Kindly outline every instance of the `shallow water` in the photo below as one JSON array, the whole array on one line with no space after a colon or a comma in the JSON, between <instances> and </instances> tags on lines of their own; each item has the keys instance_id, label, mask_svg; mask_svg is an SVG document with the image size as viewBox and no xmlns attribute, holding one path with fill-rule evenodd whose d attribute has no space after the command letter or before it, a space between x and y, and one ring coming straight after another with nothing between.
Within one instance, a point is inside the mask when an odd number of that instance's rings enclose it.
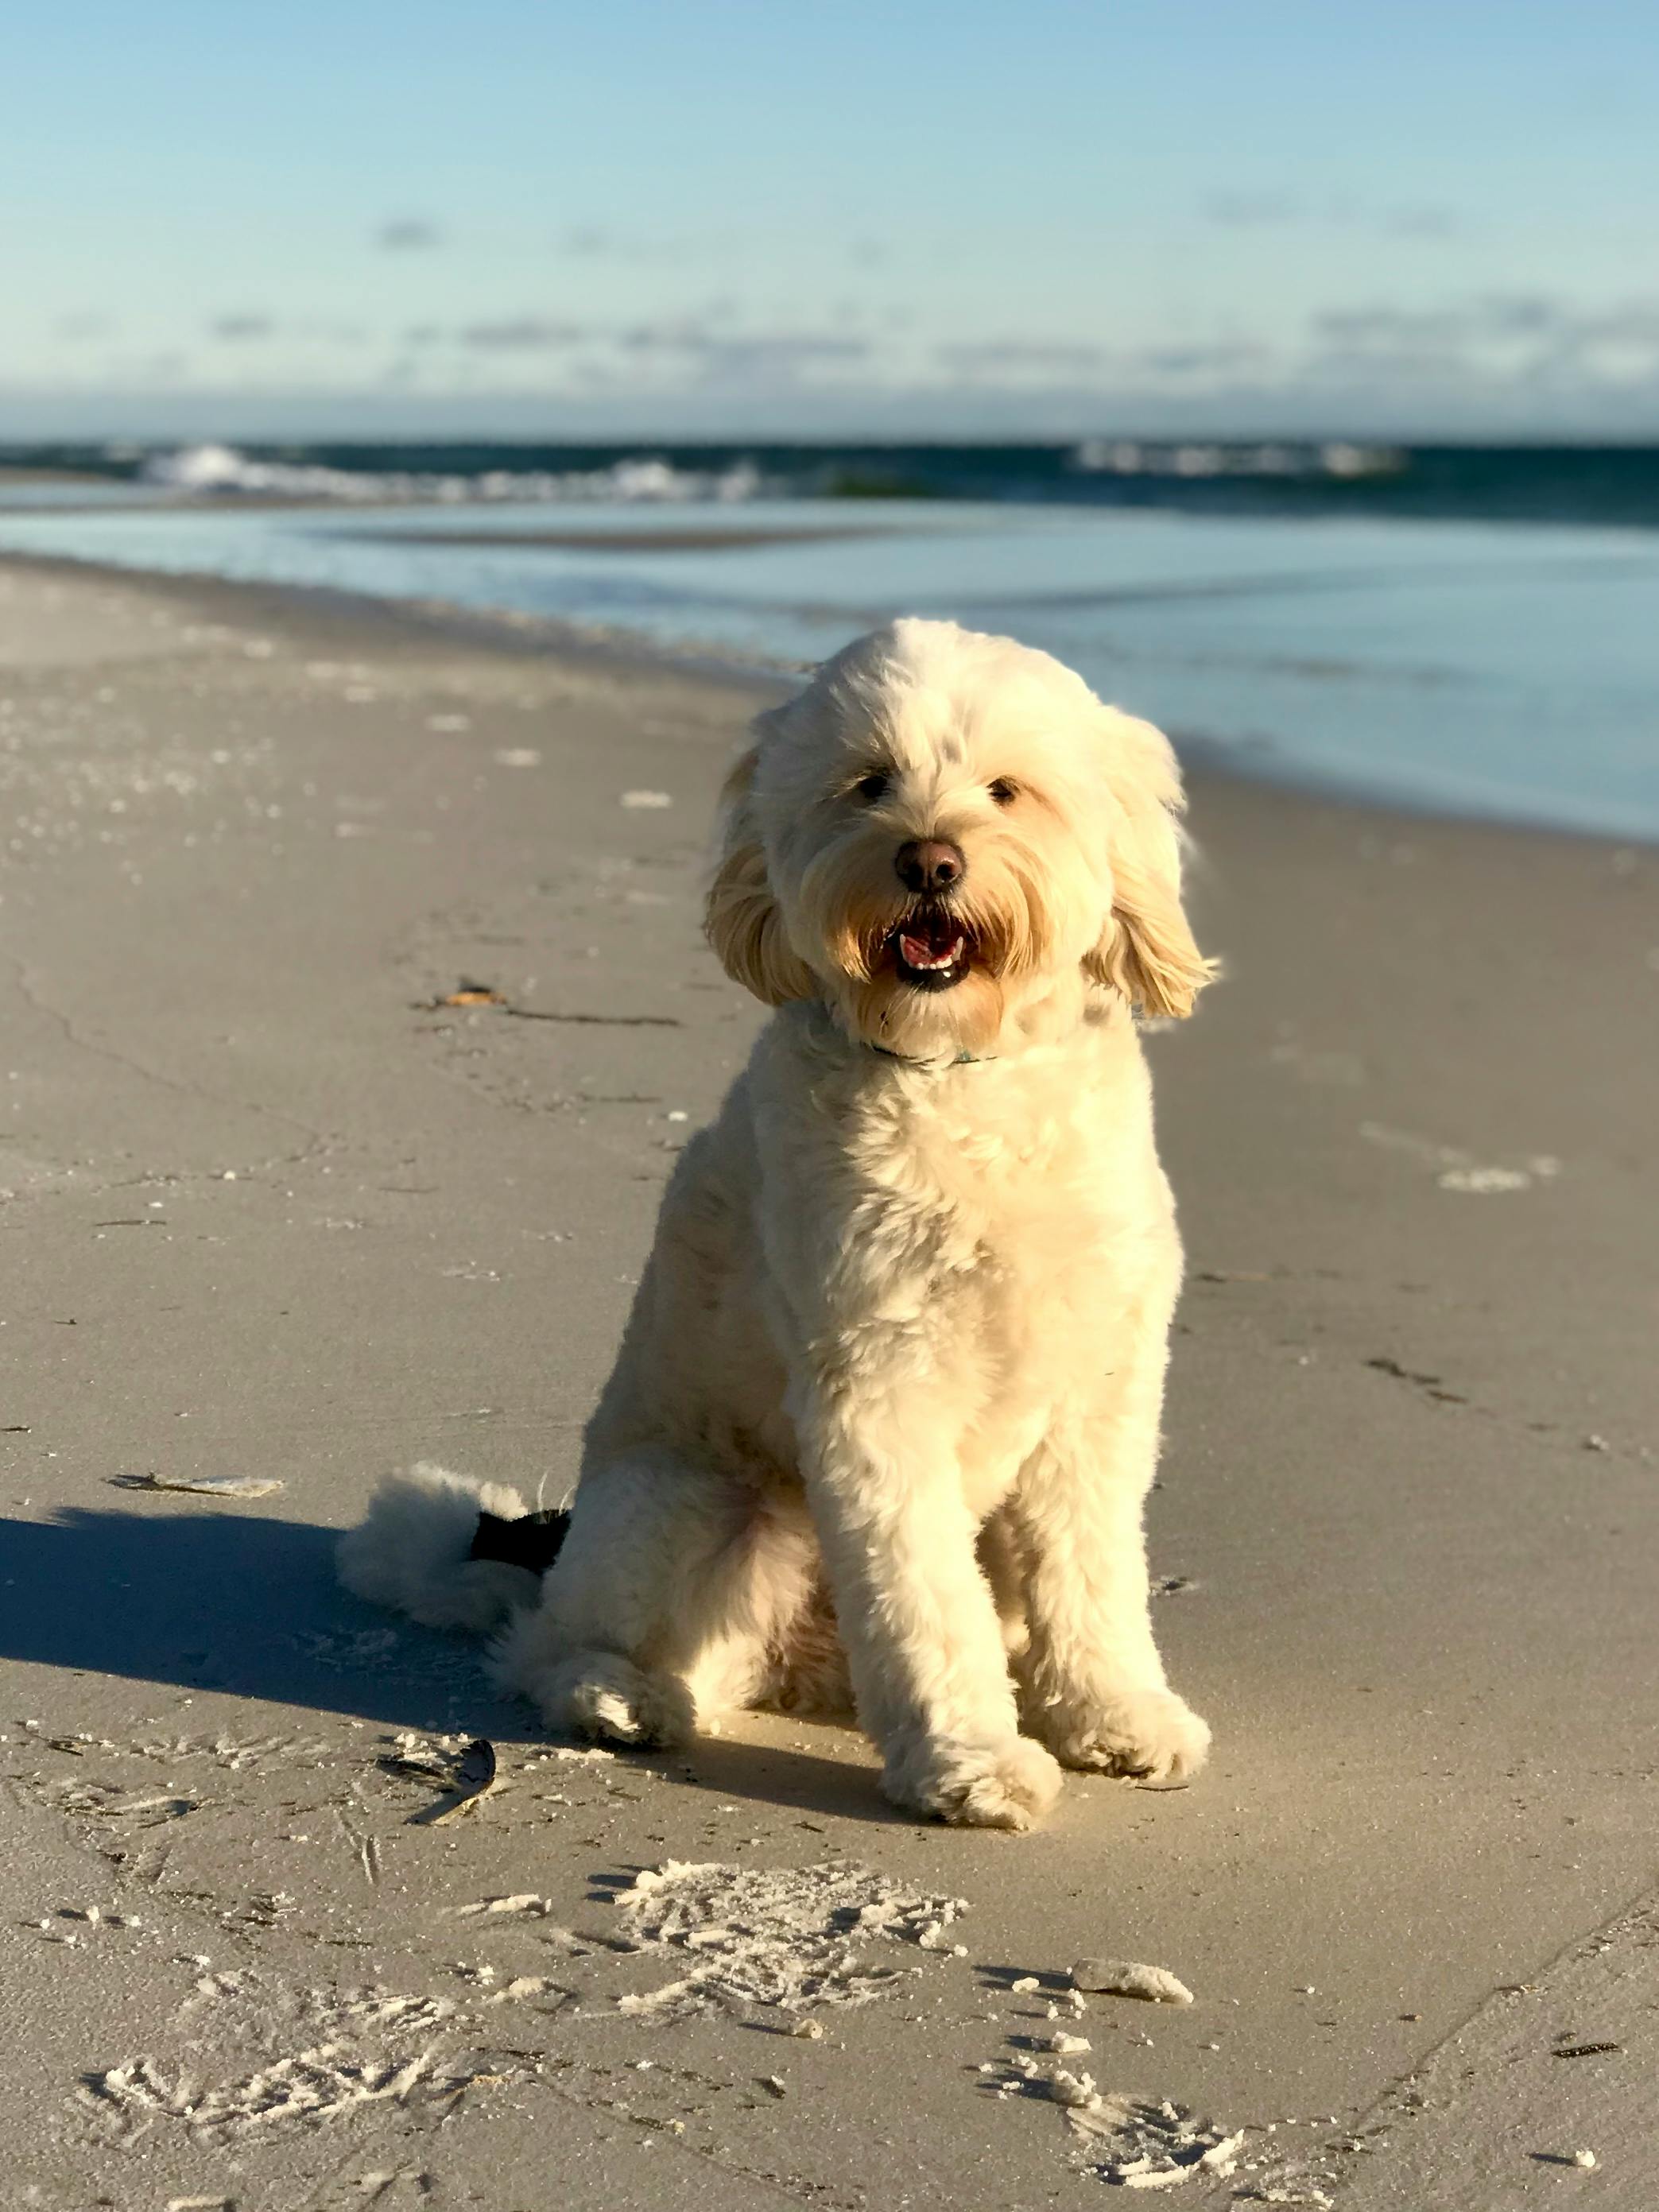
<instances>
[{"instance_id":1,"label":"shallow water","mask_svg":"<svg viewBox=\"0 0 1659 2212\"><path fill-rule=\"evenodd\" d=\"M660 507L517 505L339 509L0 510L0 549L513 611L740 659L808 662L896 611L947 615L1047 647L1074 664L1103 694L1256 772L1430 809L1659 840L1659 536L1583 526L1060 509L1039 506L752 500ZM857 531L858 534L730 547L652 550L651 535ZM617 550L512 543L514 534L616 533Z\"/></svg>"}]
</instances>

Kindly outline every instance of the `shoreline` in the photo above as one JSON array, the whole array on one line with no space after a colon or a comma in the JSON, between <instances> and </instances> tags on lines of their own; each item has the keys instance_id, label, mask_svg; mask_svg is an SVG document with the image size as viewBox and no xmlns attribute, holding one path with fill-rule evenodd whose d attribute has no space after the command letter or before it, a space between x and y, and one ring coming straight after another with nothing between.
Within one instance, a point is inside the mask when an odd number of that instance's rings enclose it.
<instances>
[{"instance_id":1,"label":"shoreline","mask_svg":"<svg viewBox=\"0 0 1659 2212\"><path fill-rule=\"evenodd\" d=\"M0 1646L14 1689L0 1759L15 1812L0 1936L0 2124L45 2204L234 2195L243 2212L283 2212L413 2160L436 2195L531 2202L555 2158L574 2212L701 2212L714 2174L737 2212L896 2201L1029 2204L1097 2188L1052 2102L988 2089L1036 2036L1073 1959L1111 1954L1164 1965L1197 1993L1182 2011L1092 2002L1082 2027L1100 2085L1247 2131L1239 2178L1188 2182L1182 2203L1218 2212L1247 2182L1355 2212L1477 2212L1559 2184L1543 2162L1592 2144L1608 2212L1647 2212L1659 1999L1652 1832L1659 1797L1659 1534L1652 1257L1659 1215L1659 854L1613 842L1403 815L1201 771L1192 778L1196 930L1228 971L1191 1021L1150 1036L1161 1138L1188 1251L1151 1544L1170 1677L1217 1729L1211 1770L1182 1793L1073 1778L1052 1826L1024 1839L921 1828L883 1810L866 1747L848 1731L755 1715L672 1759L568 1760L487 1683L477 1647L379 1615L337 1589L330 1550L382 1472L422 1457L556 1498L615 1346L675 1151L714 1108L763 1018L720 974L697 927L712 801L758 684L337 597L0 557L0 755L10 803L0 884L9 953L0 1210L15 1288L0 1336ZM966 1954L881 1946L902 1977L808 2042L762 2007L649 2025L619 2007L684 1960L617 1952L611 1886L671 1857L766 1872L847 1861L915 1893L963 1898ZM434 1828L398 1734L494 1740L507 1785L469 1822ZM237 2115L328 2042L332 2118ZM151 1492L149 1474L280 1485L258 1499ZM441 1003L469 977L550 1021Z\"/></svg>"},{"instance_id":2,"label":"shoreline","mask_svg":"<svg viewBox=\"0 0 1659 2212\"><path fill-rule=\"evenodd\" d=\"M806 663L738 658L688 640L664 645L623 626L582 624L509 610L474 608L440 599L398 598L336 587L226 578L210 572L148 570L70 556L0 550L0 571L82 575L110 585L136 585L195 602L222 603L227 611L270 608L279 619L284 609L299 617L404 631L413 637L576 663L622 674L662 675L750 692L760 702L783 696ZM1207 781L1258 787L1407 823L1437 823L1476 831L1659 852L1659 833L1584 828L1480 809L1413 800L1361 777L1274 760L1271 738L1246 746L1171 725L1167 732L1176 747L1190 788Z\"/></svg>"}]
</instances>

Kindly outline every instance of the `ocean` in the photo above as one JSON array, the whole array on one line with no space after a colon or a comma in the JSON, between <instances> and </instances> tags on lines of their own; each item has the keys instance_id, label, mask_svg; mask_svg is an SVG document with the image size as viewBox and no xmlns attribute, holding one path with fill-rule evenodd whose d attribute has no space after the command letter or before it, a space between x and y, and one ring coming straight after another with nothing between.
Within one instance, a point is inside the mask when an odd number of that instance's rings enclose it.
<instances>
[{"instance_id":1,"label":"ocean","mask_svg":"<svg viewBox=\"0 0 1659 2212\"><path fill-rule=\"evenodd\" d=\"M1161 723L1186 750L1247 772L1425 810L1659 842L1659 449L1386 447L1091 441L1073 447L368 447L39 449L0 459L82 471L73 480L0 483L0 549L495 611L651 647L769 667L806 664L896 611L942 615L1018 636L1070 660L1103 695Z\"/></svg>"}]
</instances>

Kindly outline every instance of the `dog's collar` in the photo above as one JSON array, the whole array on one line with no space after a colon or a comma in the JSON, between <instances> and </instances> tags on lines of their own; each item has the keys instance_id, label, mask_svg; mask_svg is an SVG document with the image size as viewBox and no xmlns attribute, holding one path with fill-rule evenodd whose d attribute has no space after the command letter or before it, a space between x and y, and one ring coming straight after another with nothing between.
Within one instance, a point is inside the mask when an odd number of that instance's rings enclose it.
<instances>
[{"instance_id":1,"label":"dog's collar","mask_svg":"<svg viewBox=\"0 0 1659 2212\"><path fill-rule=\"evenodd\" d=\"M821 1002L812 1000L799 1010L819 1030L821 1035L844 1048L850 1048L854 1054L871 1054L919 1071L931 1069L936 1072L947 1067L989 1063L1000 1055L959 1053L949 1060L912 1057L866 1040L849 1038Z\"/></svg>"},{"instance_id":2,"label":"dog's collar","mask_svg":"<svg viewBox=\"0 0 1659 2212\"><path fill-rule=\"evenodd\" d=\"M936 1065L931 1060L915 1059L876 1044L866 1044L867 1050L905 1066L919 1068ZM962 1052L945 1065L954 1066L987 1063L996 1059L998 1055L980 1055Z\"/></svg>"}]
</instances>

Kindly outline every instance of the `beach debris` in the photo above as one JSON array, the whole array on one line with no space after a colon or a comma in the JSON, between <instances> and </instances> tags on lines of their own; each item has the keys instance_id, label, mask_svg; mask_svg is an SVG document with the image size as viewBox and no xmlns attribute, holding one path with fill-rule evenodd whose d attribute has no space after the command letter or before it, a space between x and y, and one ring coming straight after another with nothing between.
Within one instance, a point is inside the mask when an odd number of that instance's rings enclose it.
<instances>
[{"instance_id":1,"label":"beach debris","mask_svg":"<svg viewBox=\"0 0 1659 2212\"><path fill-rule=\"evenodd\" d=\"M558 1987L549 1976L527 1974L515 1977L485 1999L486 2003L494 2006L544 1995Z\"/></svg>"},{"instance_id":2,"label":"beach debris","mask_svg":"<svg viewBox=\"0 0 1659 2212\"><path fill-rule=\"evenodd\" d=\"M1437 1176L1437 1188L1449 1191L1474 1194L1492 1194L1527 1189L1532 1186L1534 1177L1525 1171L1496 1166L1447 1169Z\"/></svg>"},{"instance_id":3,"label":"beach debris","mask_svg":"<svg viewBox=\"0 0 1659 2212\"><path fill-rule=\"evenodd\" d=\"M508 747L495 750L492 757L495 764L510 769L526 769L538 767L541 763L543 756L538 749L529 747Z\"/></svg>"},{"instance_id":4,"label":"beach debris","mask_svg":"<svg viewBox=\"0 0 1659 2212\"><path fill-rule=\"evenodd\" d=\"M792 2013L814 2007L863 2005L921 1969L873 1963L864 1955L871 1944L900 1942L919 1948L925 1930L949 1923L966 1907L962 1900L920 1893L865 1867L843 1863L794 1869L745 1869L721 1863L692 1864L672 1860L641 1873L613 1899L635 1950L673 1953L685 1969L677 1979L649 1992L623 1996L619 2010L665 2021L769 2005Z\"/></svg>"},{"instance_id":5,"label":"beach debris","mask_svg":"<svg viewBox=\"0 0 1659 2212\"><path fill-rule=\"evenodd\" d=\"M526 1915L545 1917L551 1913L552 1906L548 1899L534 1893L523 1893L490 1898L455 1908L459 1917L476 1917L484 1915Z\"/></svg>"},{"instance_id":6,"label":"beach debris","mask_svg":"<svg viewBox=\"0 0 1659 2212\"><path fill-rule=\"evenodd\" d=\"M1622 2053L1624 2046L1616 2041L1598 2040L1557 2046L1551 2055L1560 2059L1574 2059L1597 2055Z\"/></svg>"},{"instance_id":7,"label":"beach debris","mask_svg":"<svg viewBox=\"0 0 1659 2212\"><path fill-rule=\"evenodd\" d=\"M1088 2039L1063 2032L1058 2032L1045 2039L1043 2047L1056 2056L1071 2057L1087 2055L1091 2052L1091 2045Z\"/></svg>"},{"instance_id":8,"label":"beach debris","mask_svg":"<svg viewBox=\"0 0 1659 2212\"><path fill-rule=\"evenodd\" d=\"M1001 2101L1016 2094L1042 2096L1061 2108L1072 2135L1088 2147L1096 2174L1111 2185L1161 2191L1202 2177L1225 2178L1232 2173L1246 2138L1243 2130L1227 2130L1207 2120L1200 2120L1169 2100L1156 2102L1100 2090L1091 2075L1021 2057L1001 2067L1001 2080L988 2082ZM994 2076L1000 2069L981 2065L981 2074Z\"/></svg>"},{"instance_id":9,"label":"beach debris","mask_svg":"<svg viewBox=\"0 0 1659 2212\"><path fill-rule=\"evenodd\" d=\"M1035 1975L1024 1975L1014 1979L1008 1984L1012 1994L1034 1994L1041 1990L1040 1978Z\"/></svg>"},{"instance_id":10,"label":"beach debris","mask_svg":"<svg viewBox=\"0 0 1659 2212\"><path fill-rule=\"evenodd\" d=\"M1168 2100L1157 2104L1097 2093L1085 2102L1067 2104L1066 2119L1074 2134L1109 2147L1096 2169L1101 2179L1114 2185L1140 2190L1163 2190L1207 2175L1224 2179L1232 2173L1245 2141L1243 2130L1224 2130L1211 2123L1195 2121Z\"/></svg>"},{"instance_id":11,"label":"beach debris","mask_svg":"<svg viewBox=\"0 0 1659 2212\"><path fill-rule=\"evenodd\" d=\"M1073 1984L1079 1990L1176 2006L1188 2006L1194 2002L1193 1993L1169 1969L1128 1960L1088 1958L1079 1960L1071 1970Z\"/></svg>"},{"instance_id":12,"label":"beach debris","mask_svg":"<svg viewBox=\"0 0 1659 2212\"><path fill-rule=\"evenodd\" d=\"M1530 1189L1536 1182L1551 1180L1562 1171L1562 1161L1553 1154L1530 1157L1523 1170L1478 1163L1469 1152L1372 1121L1361 1121L1358 1133L1365 1141L1408 1156L1423 1166L1437 1170L1437 1187L1454 1193L1492 1194Z\"/></svg>"},{"instance_id":13,"label":"beach debris","mask_svg":"<svg viewBox=\"0 0 1659 2212\"><path fill-rule=\"evenodd\" d=\"M674 801L669 793L654 790L638 789L623 792L618 803L624 808L634 811L662 810L672 807Z\"/></svg>"},{"instance_id":14,"label":"beach debris","mask_svg":"<svg viewBox=\"0 0 1659 2212\"><path fill-rule=\"evenodd\" d=\"M115 1486L129 1489L180 1492L217 1498L254 1498L281 1492L285 1486L281 1480L251 1477L195 1478L161 1475L153 1470L143 1475L125 1475L114 1478Z\"/></svg>"},{"instance_id":15,"label":"beach debris","mask_svg":"<svg viewBox=\"0 0 1659 2212\"><path fill-rule=\"evenodd\" d=\"M787 2084L781 2076L772 2075L758 2078L760 2086L780 2101L788 2094Z\"/></svg>"},{"instance_id":16,"label":"beach debris","mask_svg":"<svg viewBox=\"0 0 1659 2212\"><path fill-rule=\"evenodd\" d=\"M441 1825L475 1811L480 1802L502 1785L498 1776L496 1755L493 1744L483 1739L474 1739L464 1746L452 1770L449 1783L452 1802L412 1816L414 1825Z\"/></svg>"},{"instance_id":17,"label":"beach debris","mask_svg":"<svg viewBox=\"0 0 1659 2212\"><path fill-rule=\"evenodd\" d=\"M41 1799L65 1814L136 1822L143 1827L184 1818L201 1809L204 1799L169 1790L157 1791L125 1788L115 1784L77 1778L45 1785L37 1791Z\"/></svg>"},{"instance_id":18,"label":"beach debris","mask_svg":"<svg viewBox=\"0 0 1659 2212\"><path fill-rule=\"evenodd\" d=\"M464 978L450 994L441 995L429 1003L431 1011L441 1007L505 1006L507 1002L504 995L491 986Z\"/></svg>"},{"instance_id":19,"label":"beach debris","mask_svg":"<svg viewBox=\"0 0 1659 2212\"><path fill-rule=\"evenodd\" d=\"M1597 2155L1592 2149L1582 2148L1573 2153L1572 2162L1577 2168L1593 2171L1598 2165Z\"/></svg>"},{"instance_id":20,"label":"beach debris","mask_svg":"<svg viewBox=\"0 0 1659 2212\"><path fill-rule=\"evenodd\" d=\"M434 2045L406 2058L348 2056L337 2043L326 2043L276 2061L240 2081L205 2088L186 2071L170 2075L149 2057L139 2057L91 2077L80 2100L131 2136L159 2118L172 2118L202 2131L226 2136L292 2119L316 2120L335 2117L371 2105L453 2097L468 2087L507 2078L497 2063L480 2066L465 2058L441 2059Z\"/></svg>"}]
</instances>

